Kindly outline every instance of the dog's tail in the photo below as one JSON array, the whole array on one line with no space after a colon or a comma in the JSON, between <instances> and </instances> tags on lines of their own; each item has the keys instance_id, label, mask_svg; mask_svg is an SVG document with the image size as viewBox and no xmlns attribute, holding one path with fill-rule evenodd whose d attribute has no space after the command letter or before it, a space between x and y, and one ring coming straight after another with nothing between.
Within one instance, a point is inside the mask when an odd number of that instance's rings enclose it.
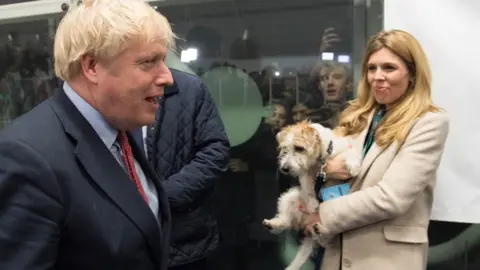
<instances>
[{"instance_id":1,"label":"dog's tail","mask_svg":"<svg viewBox=\"0 0 480 270\"><path fill-rule=\"evenodd\" d=\"M312 253L315 245L314 241L312 237L305 237L302 242L300 246L294 259L286 269L289 270L296 270L300 269L302 265L306 262Z\"/></svg>"}]
</instances>

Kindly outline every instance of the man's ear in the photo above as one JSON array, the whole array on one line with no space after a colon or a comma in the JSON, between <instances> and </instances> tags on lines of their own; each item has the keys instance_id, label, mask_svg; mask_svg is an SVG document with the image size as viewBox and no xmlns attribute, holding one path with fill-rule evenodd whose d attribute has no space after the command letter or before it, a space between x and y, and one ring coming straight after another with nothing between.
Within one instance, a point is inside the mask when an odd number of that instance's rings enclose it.
<instances>
[{"instance_id":1,"label":"man's ear","mask_svg":"<svg viewBox=\"0 0 480 270\"><path fill-rule=\"evenodd\" d=\"M89 55L82 55L80 59L80 63L83 75L92 83L94 84L98 83L98 61L93 57Z\"/></svg>"}]
</instances>

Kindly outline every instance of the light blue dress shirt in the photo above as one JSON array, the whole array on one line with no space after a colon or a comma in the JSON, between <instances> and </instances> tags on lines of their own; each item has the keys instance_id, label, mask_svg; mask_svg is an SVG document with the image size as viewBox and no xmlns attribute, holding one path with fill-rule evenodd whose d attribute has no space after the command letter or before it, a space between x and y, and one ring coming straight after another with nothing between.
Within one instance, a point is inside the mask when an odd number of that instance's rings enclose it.
<instances>
[{"instance_id":1,"label":"light blue dress shirt","mask_svg":"<svg viewBox=\"0 0 480 270\"><path fill-rule=\"evenodd\" d=\"M74 105L90 124L113 155L125 171L122 152L119 145L116 141L118 131L111 126L98 111L89 104L81 97L66 83L64 83L63 88L65 93ZM158 213L159 205L157 191L153 182L148 179L136 159L134 158L135 167L143 189L148 199L149 206L156 218L158 219Z\"/></svg>"}]
</instances>

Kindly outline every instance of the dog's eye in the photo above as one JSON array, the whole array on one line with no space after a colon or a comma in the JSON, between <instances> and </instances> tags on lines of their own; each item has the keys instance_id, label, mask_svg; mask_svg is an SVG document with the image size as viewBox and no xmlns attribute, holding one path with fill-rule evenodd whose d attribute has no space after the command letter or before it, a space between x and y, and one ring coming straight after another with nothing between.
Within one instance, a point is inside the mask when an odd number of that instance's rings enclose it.
<instances>
[{"instance_id":1,"label":"dog's eye","mask_svg":"<svg viewBox=\"0 0 480 270\"><path fill-rule=\"evenodd\" d=\"M305 148L300 146L296 146L294 147L295 151L300 152L306 151L305 150Z\"/></svg>"}]
</instances>

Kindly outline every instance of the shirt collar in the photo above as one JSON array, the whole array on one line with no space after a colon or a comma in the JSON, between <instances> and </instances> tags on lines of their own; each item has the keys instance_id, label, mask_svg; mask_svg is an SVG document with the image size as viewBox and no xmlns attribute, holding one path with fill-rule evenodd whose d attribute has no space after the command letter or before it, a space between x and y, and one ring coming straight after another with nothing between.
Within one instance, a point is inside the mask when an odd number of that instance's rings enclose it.
<instances>
[{"instance_id":1,"label":"shirt collar","mask_svg":"<svg viewBox=\"0 0 480 270\"><path fill-rule=\"evenodd\" d=\"M79 95L76 92L66 81L63 85L63 89L65 93L74 105L80 112L93 128L107 147L109 150L115 142L117 137L118 131L110 125L100 113L88 103Z\"/></svg>"}]
</instances>

